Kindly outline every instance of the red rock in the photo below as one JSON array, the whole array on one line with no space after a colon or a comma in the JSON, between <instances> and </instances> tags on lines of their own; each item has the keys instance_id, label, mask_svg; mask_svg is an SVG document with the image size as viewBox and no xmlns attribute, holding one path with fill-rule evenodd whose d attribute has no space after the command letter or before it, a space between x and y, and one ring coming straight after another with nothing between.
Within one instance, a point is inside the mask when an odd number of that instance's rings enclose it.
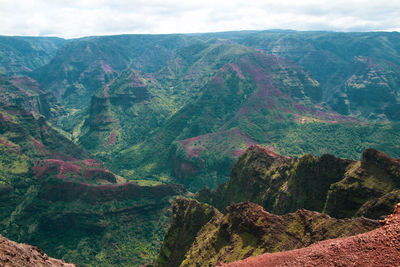
<instances>
[{"instance_id":1,"label":"red rock","mask_svg":"<svg viewBox=\"0 0 400 267\"><path fill-rule=\"evenodd\" d=\"M77 265L66 263L61 260L48 257L40 248L32 246L25 244L17 243L7 239L0 235L0 266L6 266L10 267L14 266L23 267L39 266L46 267L44 266L61 267L73 267Z\"/></svg>"},{"instance_id":2,"label":"red rock","mask_svg":"<svg viewBox=\"0 0 400 267\"><path fill-rule=\"evenodd\" d=\"M238 267L243 266L249 267L270 266L399 266L400 262L400 204L397 204L393 214L386 218L383 226L375 230L355 236L322 241L305 248L283 252L275 253L269 253L249 258L235 262L221 265L222 266Z\"/></svg>"}]
</instances>

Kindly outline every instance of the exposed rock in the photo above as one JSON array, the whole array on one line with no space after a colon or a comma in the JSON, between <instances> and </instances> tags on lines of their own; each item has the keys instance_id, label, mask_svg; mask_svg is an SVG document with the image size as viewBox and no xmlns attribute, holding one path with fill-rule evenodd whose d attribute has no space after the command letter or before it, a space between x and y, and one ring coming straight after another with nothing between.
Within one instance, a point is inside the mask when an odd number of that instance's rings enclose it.
<instances>
[{"instance_id":1,"label":"exposed rock","mask_svg":"<svg viewBox=\"0 0 400 267\"><path fill-rule=\"evenodd\" d=\"M62 260L52 258L47 256L40 248L32 246L25 244L17 243L7 239L0 234L0 265L6 267L18 266L19 267L44 266L55 267L72 267L77 265L66 263Z\"/></svg>"},{"instance_id":2,"label":"exposed rock","mask_svg":"<svg viewBox=\"0 0 400 267\"><path fill-rule=\"evenodd\" d=\"M209 203L221 210L231 204L246 201L250 201L262 205L265 209L278 214L282 214L303 208L327 213L334 217L341 218L356 216L366 216L372 218L379 218L390 213L394 206L400 199L400 164L398 159L393 159L383 153L369 148L364 152L362 161L354 161L337 158L328 154L318 157L307 155L300 158L287 158L277 155L271 155L270 151L258 146L252 146L239 159L233 167L230 179L227 183L220 185L215 191L211 192L207 189L200 190L196 197L200 201Z\"/></svg>"},{"instance_id":3,"label":"exposed rock","mask_svg":"<svg viewBox=\"0 0 400 267\"><path fill-rule=\"evenodd\" d=\"M379 222L374 220L364 218L346 219L338 220L327 215L305 210L299 210L294 213L286 214L281 216L272 214L267 212L259 205L247 202L232 205L227 207L225 216L215 216L205 225L201 229L192 245L185 255L185 259L182 261L181 266L210 266L218 262L230 262L256 255L268 252L284 251L294 249L301 248L322 240L352 235L372 230L379 226ZM179 238L175 241L179 242Z\"/></svg>"},{"instance_id":4,"label":"exposed rock","mask_svg":"<svg viewBox=\"0 0 400 267\"><path fill-rule=\"evenodd\" d=\"M179 266L184 258L186 253L194 241L199 230L214 217L222 217L221 213L210 205L201 203L195 200L188 200L181 198L175 200L173 207L173 220L164 240L156 266L170 266L172 267Z\"/></svg>"},{"instance_id":5,"label":"exposed rock","mask_svg":"<svg viewBox=\"0 0 400 267\"><path fill-rule=\"evenodd\" d=\"M373 231L350 237L341 238L319 242L308 247L301 249L270 254L269 253L261 255L224 265L222 266L228 266L237 267L244 266L248 267L267 266L352 266L356 264L358 266L398 266L400 259L400 206L398 203L393 214L387 217L383 226Z\"/></svg>"}]
</instances>

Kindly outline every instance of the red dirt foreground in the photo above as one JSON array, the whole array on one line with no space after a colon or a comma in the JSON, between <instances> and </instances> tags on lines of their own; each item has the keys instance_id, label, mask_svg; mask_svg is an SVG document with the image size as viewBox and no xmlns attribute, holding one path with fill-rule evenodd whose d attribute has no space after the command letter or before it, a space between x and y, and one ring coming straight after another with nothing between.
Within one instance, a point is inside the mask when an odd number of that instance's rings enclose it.
<instances>
[{"instance_id":1,"label":"red dirt foreground","mask_svg":"<svg viewBox=\"0 0 400 267\"><path fill-rule=\"evenodd\" d=\"M60 267L74 267L77 265L65 263L64 261L48 257L40 248L32 246L25 244L17 243L7 239L0 235L0 266L9 267L15 267L13 266L24 267L40 266L45 267L45 266Z\"/></svg>"},{"instance_id":2,"label":"red dirt foreground","mask_svg":"<svg viewBox=\"0 0 400 267\"><path fill-rule=\"evenodd\" d=\"M382 222L383 226L375 230L355 236L322 241L305 248L283 252L275 253L269 253L249 258L228 264L223 264L222 266L240 267L241 266L251 267L272 266L400 266L400 203L397 204L393 214L389 216Z\"/></svg>"}]
</instances>

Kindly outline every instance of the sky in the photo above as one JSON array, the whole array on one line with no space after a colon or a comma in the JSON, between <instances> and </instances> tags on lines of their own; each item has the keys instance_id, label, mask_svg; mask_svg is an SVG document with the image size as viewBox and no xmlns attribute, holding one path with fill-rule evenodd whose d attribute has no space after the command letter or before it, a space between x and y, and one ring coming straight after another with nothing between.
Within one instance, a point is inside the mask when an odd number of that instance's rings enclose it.
<instances>
[{"instance_id":1,"label":"sky","mask_svg":"<svg viewBox=\"0 0 400 267\"><path fill-rule=\"evenodd\" d=\"M394 0L272 0L200 0L194 1L172 0L5 0L0 0L0 35L56 36L66 38L72 38L96 35L107 35L137 33L188 33L245 30L291 29L296 30L362 31L400 31L400 0Z\"/></svg>"}]
</instances>

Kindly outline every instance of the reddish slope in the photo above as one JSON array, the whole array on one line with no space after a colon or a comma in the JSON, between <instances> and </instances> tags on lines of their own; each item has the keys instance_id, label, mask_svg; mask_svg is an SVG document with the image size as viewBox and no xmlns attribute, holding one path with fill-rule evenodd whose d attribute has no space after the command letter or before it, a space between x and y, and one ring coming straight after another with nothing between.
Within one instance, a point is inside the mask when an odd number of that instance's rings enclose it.
<instances>
[{"instance_id":1,"label":"reddish slope","mask_svg":"<svg viewBox=\"0 0 400 267\"><path fill-rule=\"evenodd\" d=\"M32 246L25 244L17 243L7 239L0 235L0 266L18 266L22 267L39 266L45 267L46 266L58 267L56 266L72 267L77 265L65 263L64 261L48 257L40 248Z\"/></svg>"},{"instance_id":2,"label":"reddish slope","mask_svg":"<svg viewBox=\"0 0 400 267\"><path fill-rule=\"evenodd\" d=\"M269 253L235 262L224 266L238 267L243 266L249 267L254 266L336 266L399 266L400 260L400 204L397 204L393 214L386 218L383 226L370 232L354 236L323 241L302 249L295 250L277 253Z\"/></svg>"}]
</instances>

